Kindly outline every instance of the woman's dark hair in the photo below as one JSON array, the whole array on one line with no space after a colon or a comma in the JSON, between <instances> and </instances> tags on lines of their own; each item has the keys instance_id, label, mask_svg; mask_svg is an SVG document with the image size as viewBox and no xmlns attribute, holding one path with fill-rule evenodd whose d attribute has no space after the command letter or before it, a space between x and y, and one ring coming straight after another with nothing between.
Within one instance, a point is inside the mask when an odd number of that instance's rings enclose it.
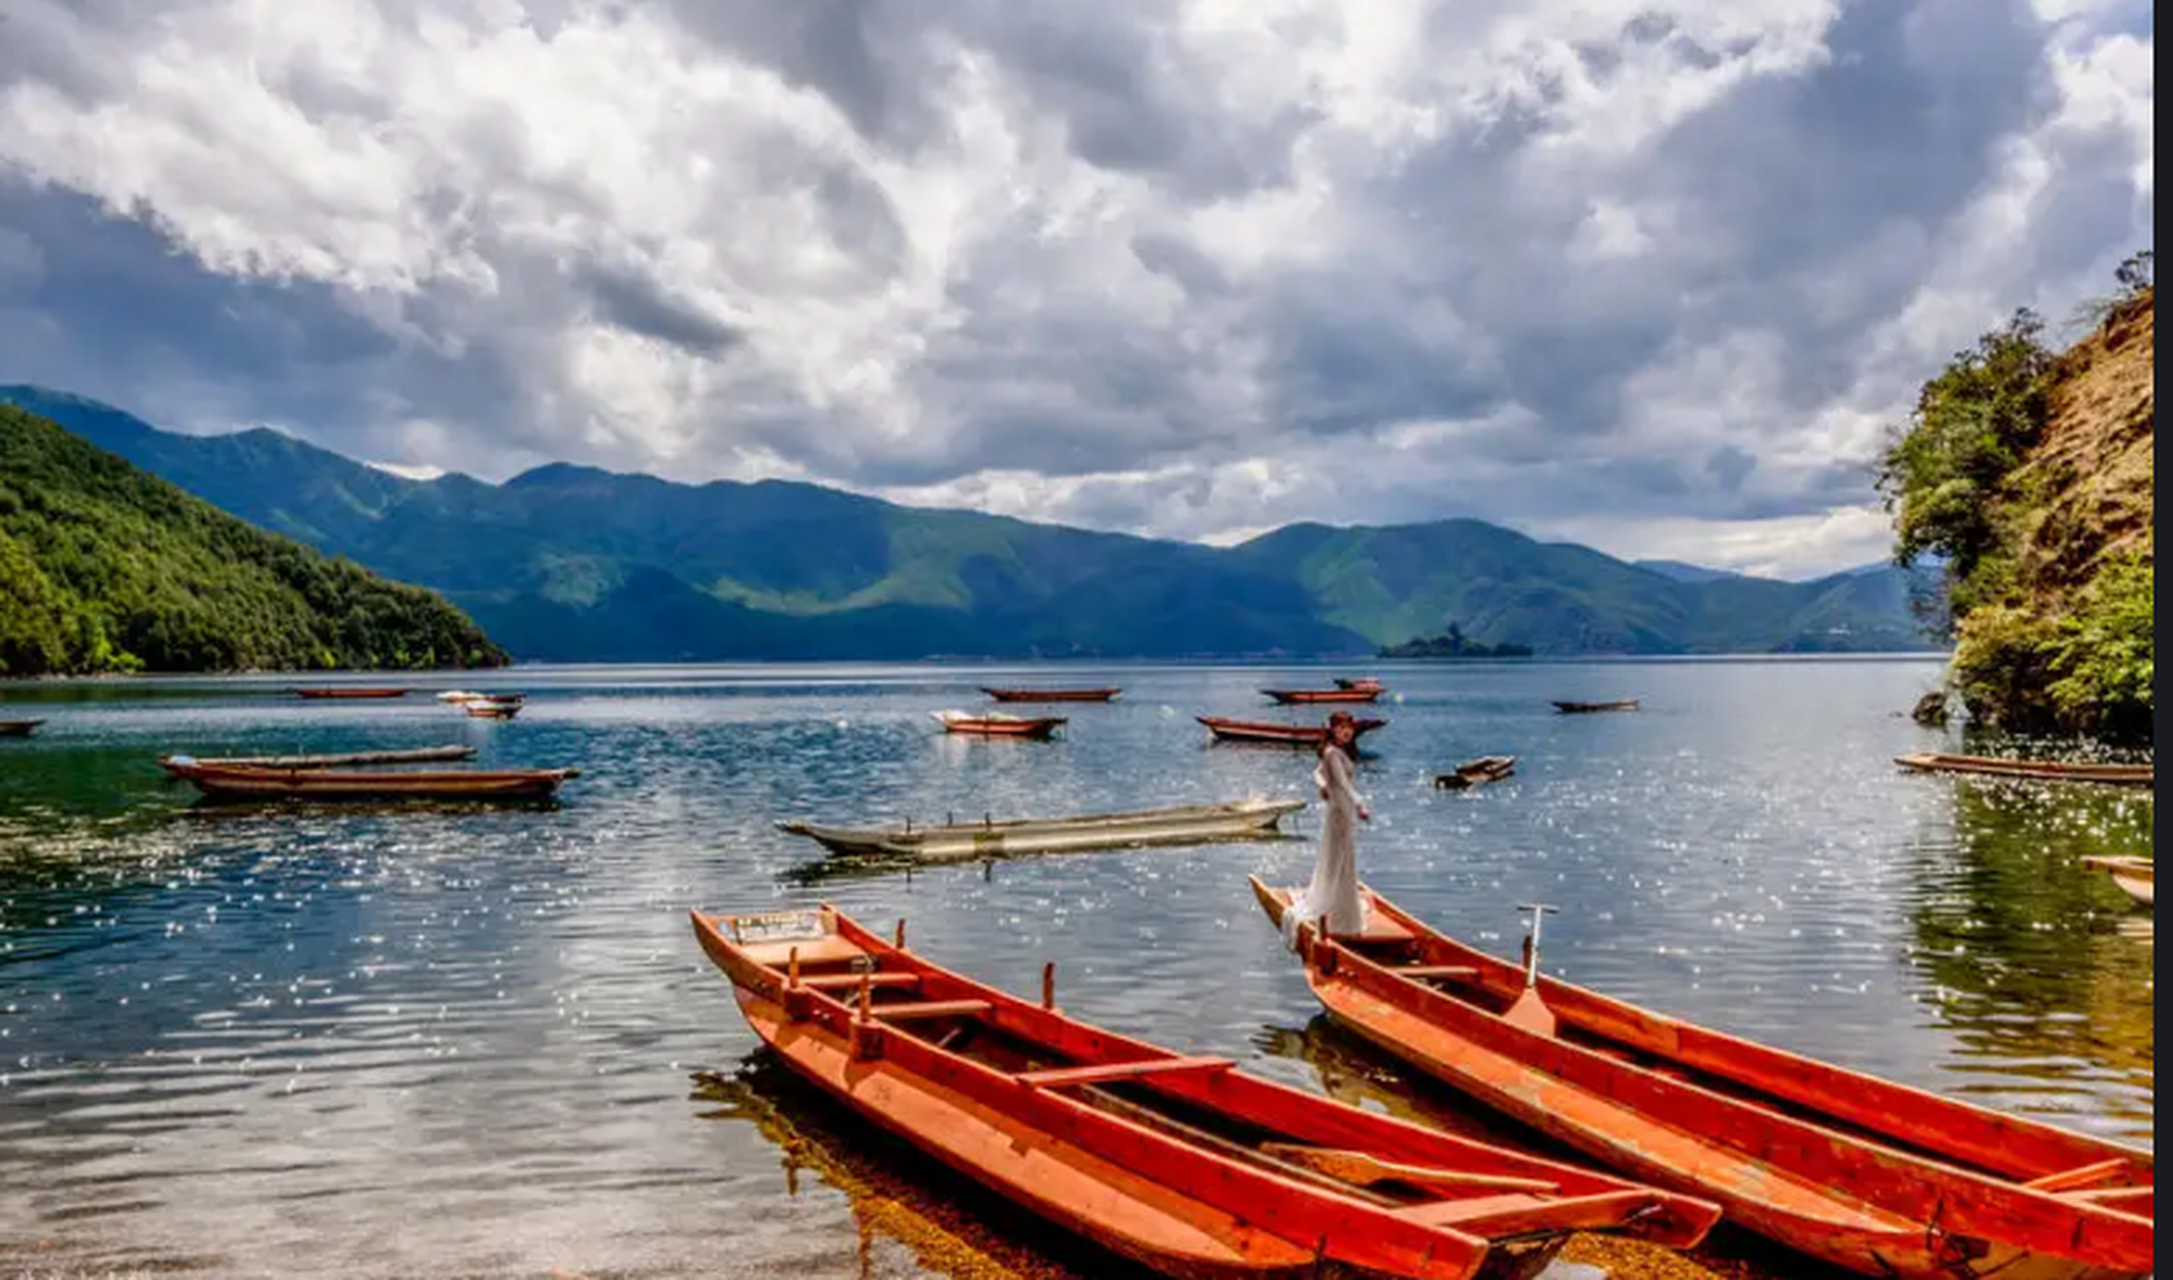
<instances>
[{"instance_id":1,"label":"woman's dark hair","mask_svg":"<svg viewBox=\"0 0 2173 1280\"><path fill-rule=\"evenodd\" d=\"M1349 726L1353 734L1351 743L1345 753L1355 765L1356 759L1356 718L1349 712L1338 708L1329 715L1326 726L1328 731L1323 737L1320 750L1323 755L1330 749L1345 750L1336 740L1335 732L1338 727Z\"/></svg>"}]
</instances>

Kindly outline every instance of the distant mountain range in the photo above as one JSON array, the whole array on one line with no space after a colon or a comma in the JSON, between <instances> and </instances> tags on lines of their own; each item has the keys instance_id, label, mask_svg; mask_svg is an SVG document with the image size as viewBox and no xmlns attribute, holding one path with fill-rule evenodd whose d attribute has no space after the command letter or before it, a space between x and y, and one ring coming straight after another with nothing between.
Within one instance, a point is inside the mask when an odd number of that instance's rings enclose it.
<instances>
[{"instance_id":1,"label":"distant mountain range","mask_svg":"<svg viewBox=\"0 0 2173 1280\"><path fill-rule=\"evenodd\" d=\"M520 659L610 661L1071 656L1138 657L1361 654L1457 625L1476 643L1520 642L1541 654L1894 651L1930 647L1908 612L1908 580L1892 568L1793 584L1678 566L1635 566L1581 546L1543 543L1473 519L1381 528L1293 525L1229 549L1075 529L964 511L916 509L813 485L776 481L690 485L566 464L546 465L494 486L460 474L408 480L266 429L204 437L165 432L110 406L38 387L0 387L0 395L245 519L396 578L441 590Z\"/></svg>"}]
</instances>

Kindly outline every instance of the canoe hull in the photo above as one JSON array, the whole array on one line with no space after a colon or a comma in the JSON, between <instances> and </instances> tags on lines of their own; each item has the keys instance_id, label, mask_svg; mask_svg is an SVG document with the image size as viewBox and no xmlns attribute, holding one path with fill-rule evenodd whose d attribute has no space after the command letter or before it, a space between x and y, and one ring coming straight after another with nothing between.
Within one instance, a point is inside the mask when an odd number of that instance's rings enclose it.
<instances>
[{"instance_id":1,"label":"canoe hull","mask_svg":"<svg viewBox=\"0 0 2173 1280\"><path fill-rule=\"evenodd\" d=\"M1095 703L1108 702L1117 698L1121 690L1117 688L1075 689L1010 689L983 687L982 692L995 701L1002 703Z\"/></svg>"},{"instance_id":2,"label":"canoe hull","mask_svg":"<svg viewBox=\"0 0 2173 1280\"><path fill-rule=\"evenodd\" d=\"M162 757L158 763L169 773L180 776L176 766L194 765L221 768L316 769L368 765L451 762L470 759L477 754L477 748L465 745L448 745L428 748L332 754L242 757Z\"/></svg>"},{"instance_id":3,"label":"canoe hull","mask_svg":"<svg viewBox=\"0 0 2173 1280\"><path fill-rule=\"evenodd\" d=\"M1051 820L946 825L937 827L835 828L799 822L779 824L788 833L809 836L841 856L874 856L932 861L1206 843L1221 840L1259 839L1277 833L1280 819L1305 807L1304 801L1258 801Z\"/></svg>"},{"instance_id":4,"label":"canoe hull","mask_svg":"<svg viewBox=\"0 0 2173 1280\"><path fill-rule=\"evenodd\" d=\"M1326 690L1294 690L1262 689L1262 693L1281 705L1347 704L1375 703L1385 691L1376 685Z\"/></svg>"},{"instance_id":5,"label":"canoe hull","mask_svg":"<svg viewBox=\"0 0 2173 1280\"><path fill-rule=\"evenodd\" d=\"M1617 1231L1681 1248L1697 1242L1719 1217L1714 1206L1394 1120L1242 1073L1227 1059L1190 1058L1073 1020L1047 1002L1037 1005L949 972L823 908L741 920L691 915L700 946L733 983L739 1006L758 1036L801 1077L904 1141L1046 1218L1164 1275L1200 1280L1530 1280L1579 1228ZM1389 1159L1496 1186L1440 1189L1409 1200L1375 1195L1367 1179L1337 1178L1210 1131L1225 1120L1317 1156ZM966 1050L984 1038L1012 1046L988 1058ZM1103 1083L1136 1083L1135 1101L1103 1092ZM1504 1178L1537 1191L1505 1195ZM855 994L864 972L873 998ZM1173 1123L1169 1107L1194 1118Z\"/></svg>"},{"instance_id":6,"label":"canoe hull","mask_svg":"<svg viewBox=\"0 0 2173 1280\"><path fill-rule=\"evenodd\" d=\"M0 738L17 737L29 737L46 721L42 719L0 721Z\"/></svg>"},{"instance_id":7,"label":"canoe hull","mask_svg":"<svg viewBox=\"0 0 2173 1280\"><path fill-rule=\"evenodd\" d=\"M1308 927L1301 929L1309 983L1333 1021L1369 1043L1539 1131L1642 1180L1721 1203L1729 1220L1812 1256L1865 1275L1923 1280L2131 1280L2150 1274L2151 1223L2122 1213L2082 1213L2051 1196L1876 1146L1832 1128L1713 1091L1680 1074L1652 1072L1559 1037L1537 1035L1472 1002L1397 976L1337 942L1321 945ZM1735 1045L1762 1056L1759 1070L1796 1068L1807 1099L1856 1085L1883 1105L1976 1114L1974 1110L1820 1064L1661 1019L1545 978L1540 988L1565 1025L1587 1006L1617 1020L1622 1036L1642 1038L1656 1058L1668 1042L1703 1055ZM1983 1112L1987 1142L2007 1141L2045 1153L2059 1169L2111 1157L2148 1188L2150 1154ZM1521 984L1520 969L1452 942L1426 956L1465 963L1501 1007ZM1440 941L1376 897L1365 940ZM1271 919L1279 922L1291 895L1253 880L1254 893ZM2047 1239L2058 1240L2070 1253L2051 1252ZM1991 1238L2012 1225L2014 1237Z\"/></svg>"},{"instance_id":8,"label":"canoe hull","mask_svg":"<svg viewBox=\"0 0 2173 1280\"><path fill-rule=\"evenodd\" d=\"M1316 747L1327 740L1327 728L1323 725L1293 725L1270 722L1245 721L1219 717L1201 716L1196 718L1216 740L1304 747ZM1363 718L1355 721L1356 733L1361 736L1384 726L1387 722L1381 719Z\"/></svg>"},{"instance_id":9,"label":"canoe hull","mask_svg":"<svg viewBox=\"0 0 2173 1280\"><path fill-rule=\"evenodd\" d=\"M2148 859L2129 857L2084 857L2081 863L2086 867L2108 873L2116 884L2140 905L2154 908L2154 863Z\"/></svg>"},{"instance_id":10,"label":"canoe hull","mask_svg":"<svg viewBox=\"0 0 2173 1280\"><path fill-rule=\"evenodd\" d=\"M1640 703L1636 698L1602 702L1556 701L1552 704L1561 714L1585 714L1634 710L1639 709Z\"/></svg>"},{"instance_id":11,"label":"canoe hull","mask_svg":"<svg viewBox=\"0 0 2173 1280\"><path fill-rule=\"evenodd\" d=\"M937 719L946 733L972 736L1016 738L1037 740L1049 738L1068 721L1062 717L1018 717L1014 718L938 715Z\"/></svg>"},{"instance_id":12,"label":"canoe hull","mask_svg":"<svg viewBox=\"0 0 2173 1280\"><path fill-rule=\"evenodd\" d=\"M1932 753L1912 753L1896 757L1895 763L1913 771L1967 774L2038 781L2075 782L2147 788L2154 787L2154 766L2083 764Z\"/></svg>"},{"instance_id":13,"label":"canoe hull","mask_svg":"<svg viewBox=\"0 0 2173 1280\"><path fill-rule=\"evenodd\" d=\"M403 688L361 688L332 687L328 688L300 688L293 690L296 696L306 700L367 700L404 698L408 691Z\"/></svg>"},{"instance_id":14,"label":"canoe hull","mask_svg":"<svg viewBox=\"0 0 2173 1280\"><path fill-rule=\"evenodd\" d=\"M579 774L574 769L395 773L321 769L271 769L215 767L168 762L168 771L193 783L206 799L245 801L278 800L351 801L414 800L467 801L537 800L552 797L562 782Z\"/></svg>"}]
</instances>

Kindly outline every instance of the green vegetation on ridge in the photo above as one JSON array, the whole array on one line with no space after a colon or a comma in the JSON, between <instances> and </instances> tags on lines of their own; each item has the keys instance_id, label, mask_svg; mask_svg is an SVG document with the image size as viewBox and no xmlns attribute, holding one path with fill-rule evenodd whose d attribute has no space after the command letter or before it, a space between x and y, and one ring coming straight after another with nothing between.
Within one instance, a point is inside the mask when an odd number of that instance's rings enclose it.
<instances>
[{"instance_id":1,"label":"green vegetation on ridge","mask_svg":"<svg viewBox=\"0 0 2173 1280\"><path fill-rule=\"evenodd\" d=\"M20 409L0 404L0 675L323 668L416 668L502 664L506 657L467 617L427 590L381 580L362 568L257 529Z\"/></svg>"},{"instance_id":2,"label":"green vegetation on ridge","mask_svg":"<svg viewBox=\"0 0 2173 1280\"><path fill-rule=\"evenodd\" d=\"M2154 713L2154 319L2150 253L2122 264L2119 295L2087 309L2098 328L2064 354L2046 346L2042 321L2025 309L1955 358L1924 386L1910 424L1895 431L1878 479L1895 519L1897 563L1929 553L1944 558L1955 648L1951 680L1975 719L1994 727L2024 733L2082 732L2118 739L2149 739Z\"/></svg>"}]
</instances>

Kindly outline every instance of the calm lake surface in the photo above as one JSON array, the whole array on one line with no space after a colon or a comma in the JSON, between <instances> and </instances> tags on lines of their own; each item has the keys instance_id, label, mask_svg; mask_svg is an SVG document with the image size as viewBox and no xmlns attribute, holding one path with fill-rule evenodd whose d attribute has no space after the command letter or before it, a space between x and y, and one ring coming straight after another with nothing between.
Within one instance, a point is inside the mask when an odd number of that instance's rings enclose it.
<instances>
[{"instance_id":1,"label":"calm lake surface","mask_svg":"<svg viewBox=\"0 0 2173 1280\"><path fill-rule=\"evenodd\" d=\"M0 685L8 715L49 717L37 738L0 744L0 1269L180 1269L220 1275L593 1275L1084 1277L1124 1272L883 1142L792 1082L764 1056L688 930L687 909L760 910L828 900L874 924L909 916L912 941L934 959L1025 994L1053 958L1063 1005L1078 1016L1368 1105L1447 1118L1454 1101L1332 1033L1245 887L1247 873L1302 883L1313 861L1308 842L1077 855L864 877L815 877L821 850L771 828L783 816L860 820L1062 813L1311 792L1309 755L1209 743L1194 714L1295 718L1264 706L1260 685L1326 683L1322 668L919 666L545 668L408 682L417 689L519 687L531 698L516 722L474 722L428 697L333 706L284 695L293 678ZM1546 968L1619 997L1948 1093L2149 1145L2154 1107L2152 921L2078 856L2151 852L2150 796L1904 775L1890 757L1950 743L1897 714L1939 679L1936 660L1378 665L1392 692L1360 776L1376 814L1360 845L1362 874L1404 907L1505 955L1519 945L1518 901L1550 900ZM204 810L155 768L156 755L323 751L465 742L486 766L581 766L551 810ZM1122 684L1119 703L1071 708L1066 736L1046 744L944 738L928 713L981 705L980 683ZM1433 791L1433 772L1493 752L1520 756L1516 778L1469 793ZM1558 717L1547 699L1642 697L1636 714Z\"/></svg>"}]
</instances>

